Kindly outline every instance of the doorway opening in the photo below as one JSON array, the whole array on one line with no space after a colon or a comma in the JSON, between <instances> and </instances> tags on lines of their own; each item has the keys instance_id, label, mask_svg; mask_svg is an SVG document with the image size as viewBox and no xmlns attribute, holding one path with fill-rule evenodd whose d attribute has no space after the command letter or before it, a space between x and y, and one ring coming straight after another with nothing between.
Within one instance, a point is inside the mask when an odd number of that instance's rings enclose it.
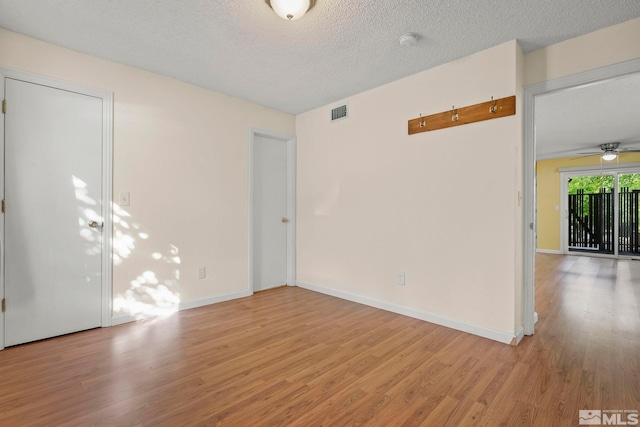
<instances>
[{"instance_id":1,"label":"doorway opening","mask_svg":"<svg viewBox=\"0 0 640 427\"><path fill-rule=\"evenodd\" d=\"M534 333L535 320L537 316L535 309L535 259L538 237L538 215L545 215L561 223L569 220L563 216L564 212L559 205L568 198L559 198L562 185L550 186L555 188L557 202L548 204L550 211L538 212L539 202L537 195L539 188L539 178L537 174L539 155L538 141L541 136L541 127L535 105L548 95L580 93L577 89L602 87L600 83L613 81L640 74L640 58L625 62L569 76L547 81L526 87L524 93L524 164L523 168L524 196L523 200L524 216L523 239L524 243L523 282L523 318L524 334L529 335ZM579 105L581 109L580 114L574 109L555 111L552 116L559 119L584 124L596 124L603 123L603 117L613 110L602 105L605 100L606 93L597 96L589 95L584 99L597 101L598 108L585 108L586 102ZM577 151L585 151L583 146L567 146L567 137L576 135L551 132L552 136L558 140L550 146L565 150L547 158L569 158L581 155ZM599 131L610 129L618 132L621 128L622 118L617 115L612 122L614 126L610 128L601 127ZM589 148L591 151L606 142L617 142L618 138L610 141L593 140ZM632 131L628 138L623 138L624 146L637 143ZM558 243L554 253L562 253L560 241L567 234L562 232L558 238ZM595 136L582 126L581 131L585 133L583 140ZM587 114L597 114L597 120L585 119ZM613 230L620 235L624 233L614 225ZM620 249L619 244L614 244L614 251ZM620 221L619 215L614 215L614 221ZM613 105L618 107L618 101L612 100ZM638 110L628 108L629 112ZM576 138L577 144L581 144L580 140ZM629 99L638 99L637 95ZM632 240L631 235L628 240L631 244ZM572 110L572 114L565 113Z\"/></svg>"}]
</instances>

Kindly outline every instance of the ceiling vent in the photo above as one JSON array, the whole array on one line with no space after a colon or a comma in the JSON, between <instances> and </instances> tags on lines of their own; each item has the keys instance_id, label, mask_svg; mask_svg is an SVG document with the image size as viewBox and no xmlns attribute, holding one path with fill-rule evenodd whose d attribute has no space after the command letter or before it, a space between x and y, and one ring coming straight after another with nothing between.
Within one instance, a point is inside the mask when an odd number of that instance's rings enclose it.
<instances>
[{"instance_id":1,"label":"ceiling vent","mask_svg":"<svg viewBox=\"0 0 640 427\"><path fill-rule=\"evenodd\" d=\"M347 106L346 104L332 109L331 114L331 122L347 118L348 117Z\"/></svg>"}]
</instances>

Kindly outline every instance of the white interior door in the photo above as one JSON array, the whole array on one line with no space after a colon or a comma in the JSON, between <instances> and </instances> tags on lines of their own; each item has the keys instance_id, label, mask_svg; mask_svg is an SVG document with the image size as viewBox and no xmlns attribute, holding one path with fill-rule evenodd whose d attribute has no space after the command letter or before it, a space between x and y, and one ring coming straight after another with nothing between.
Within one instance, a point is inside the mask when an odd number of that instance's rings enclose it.
<instances>
[{"instance_id":1,"label":"white interior door","mask_svg":"<svg viewBox=\"0 0 640 427\"><path fill-rule=\"evenodd\" d=\"M287 284L287 233L289 224L287 216L287 141L276 139L260 135L254 135L253 190L253 285L254 291L263 290Z\"/></svg>"},{"instance_id":2,"label":"white interior door","mask_svg":"<svg viewBox=\"0 0 640 427\"><path fill-rule=\"evenodd\" d=\"M101 326L102 303L102 227L103 221L102 190L102 100L94 97L8 78L4 80L7 109L5 116L5 197L7 206L5 216L5 346L13 345Z\"/></svg>"}]
</instances>

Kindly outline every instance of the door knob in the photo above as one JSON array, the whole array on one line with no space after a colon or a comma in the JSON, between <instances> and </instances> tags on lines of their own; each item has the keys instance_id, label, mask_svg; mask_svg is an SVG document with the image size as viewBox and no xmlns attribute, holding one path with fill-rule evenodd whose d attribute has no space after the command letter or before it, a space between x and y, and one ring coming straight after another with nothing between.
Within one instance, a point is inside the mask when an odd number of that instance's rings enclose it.
<instances>
[{"instance_id":1,"label":"door knob","mask_svg":"<svg viewBox=\"0 0 640 427\"><path fill-rule=\"evenodd\" d=\"M288 223L289 221L289 219L287 218L282 218L282 223Z\"/></svg>"},{"instance_id":2,"label":"door knob","mask_svg":"<svg viewBox=\"0 0 640 427\"><path fill-rule=\"evenodd\" d=\"M94 228L98 228L99 226L98 222L94 221L92 221L88 223L89 227Z\"/></svg>"}]
</instances>

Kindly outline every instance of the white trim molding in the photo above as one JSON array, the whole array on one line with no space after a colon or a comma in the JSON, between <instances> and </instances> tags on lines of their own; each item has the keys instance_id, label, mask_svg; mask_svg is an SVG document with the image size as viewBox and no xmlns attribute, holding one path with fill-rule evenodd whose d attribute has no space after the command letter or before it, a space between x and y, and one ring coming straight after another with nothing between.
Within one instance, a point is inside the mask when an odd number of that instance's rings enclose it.
<instances>
[{"instance_id":1,"label":"white trim molding","mask_svg":"<svg viewBox=\"0 0 640 427\"><path fill-rule=\"evenodd\" d=\"M574 176L581 176L580 172L588 172L617 171L624 171L628 169L640 169L640 163L635 162L633 163L620 163L609 165L588 166L584 166L563 168L559 168L557 172L564 173L575 173Z\"/></svg>"},{"instance_id":2,"label":"white trim molding","mask_svg":"<svg viewBox=\"0 0 640 427\"><path fill-rule=\"evenodd\" d=\"M247 297L253 295L252 291L247 290L243 290L237 292L215 296L210 297L191 301L184 302L180 302L179 307L180 311L219 303L237 299Z\"/></svg>"},{"instance_id":3,"label":"white trim molding","mask_svg":"<svg viewBox=\"0 0 640 427\"><path fill-rule=\"evenodd\" d=\"M524 337L524 330L521 326L516 333L515 336L515 345L518 345Z\"/></svg>"},{"instance_id":4,"label":"white trim molding","mask_svg":"<svg viewBox=\"0 0 640 427\"><path fill-rule=\"evenodd\" d=\"M237 292L215 296L205 298L186 302L180 302L175 311L171 312L171 315L178 311L182 311L205 306L233 300L246 297L253 295L251 291L247 290L243 290ZM112 317L111 322L114 326L139 320L162 317L167 315L158 315L154 316L146 315L140 315L126 314Z\"/></svg>"},{"instance_id":5,"label":"white trim molding","mask_svg":"<svg viewBox=\"0 0 640 427\"><path fill-rule=\"evenodd\" d=\"M536 253L551 254L558 254L558 255L562 254L562 251L558 250L544 249L536 249Z\"/></svg>"},{"instance_id":6,"label":"white trim molding","mask_svg":"<svg viewBox=\"0 0 640 427\"><path fill-rule=\"evenodd\" d=\"M4 137L5 133L4 128L5 122L4 117L0 122L0 199L5 199L5 185L4 181L5 177L5 161L4 157L5 153L5 146ZM4 214L0 220L0 300L4 299L5 293L4 278L5 274L4 257L4 235L5 237ZM5 317L4 313L0 313L0 350L4 350L4 345ZM0 68L0 77L2 77L2 84L0 84L0 99L5 100L5 81Z\"/></svg>"},{"instance_id":7,"label":"white trim molding","mask_svg":"<svg viewBox=\"0 0 640 427\"><path fill-rule=\"evenodd\" d=\"M111 318L111 326L115 326L136 321L139 320L143 320L133 315L118 315L120 316L115 316Z\"/></svg>"},{"instance_id":8,"label":"white trim molding","mask_svg":"<svg viewBox=\"0 0 640 427\"><path fill-rule=\"evenodd\" d=\"M519 342L515 334L484 327L452 319L435 314L401 305L390 303L376 299L304 282L298 281L296 286L309 290L372 307L425 321L453 329L496 341L506 344L510 344L515 340Z\"/></svg>"}]
</instances>

